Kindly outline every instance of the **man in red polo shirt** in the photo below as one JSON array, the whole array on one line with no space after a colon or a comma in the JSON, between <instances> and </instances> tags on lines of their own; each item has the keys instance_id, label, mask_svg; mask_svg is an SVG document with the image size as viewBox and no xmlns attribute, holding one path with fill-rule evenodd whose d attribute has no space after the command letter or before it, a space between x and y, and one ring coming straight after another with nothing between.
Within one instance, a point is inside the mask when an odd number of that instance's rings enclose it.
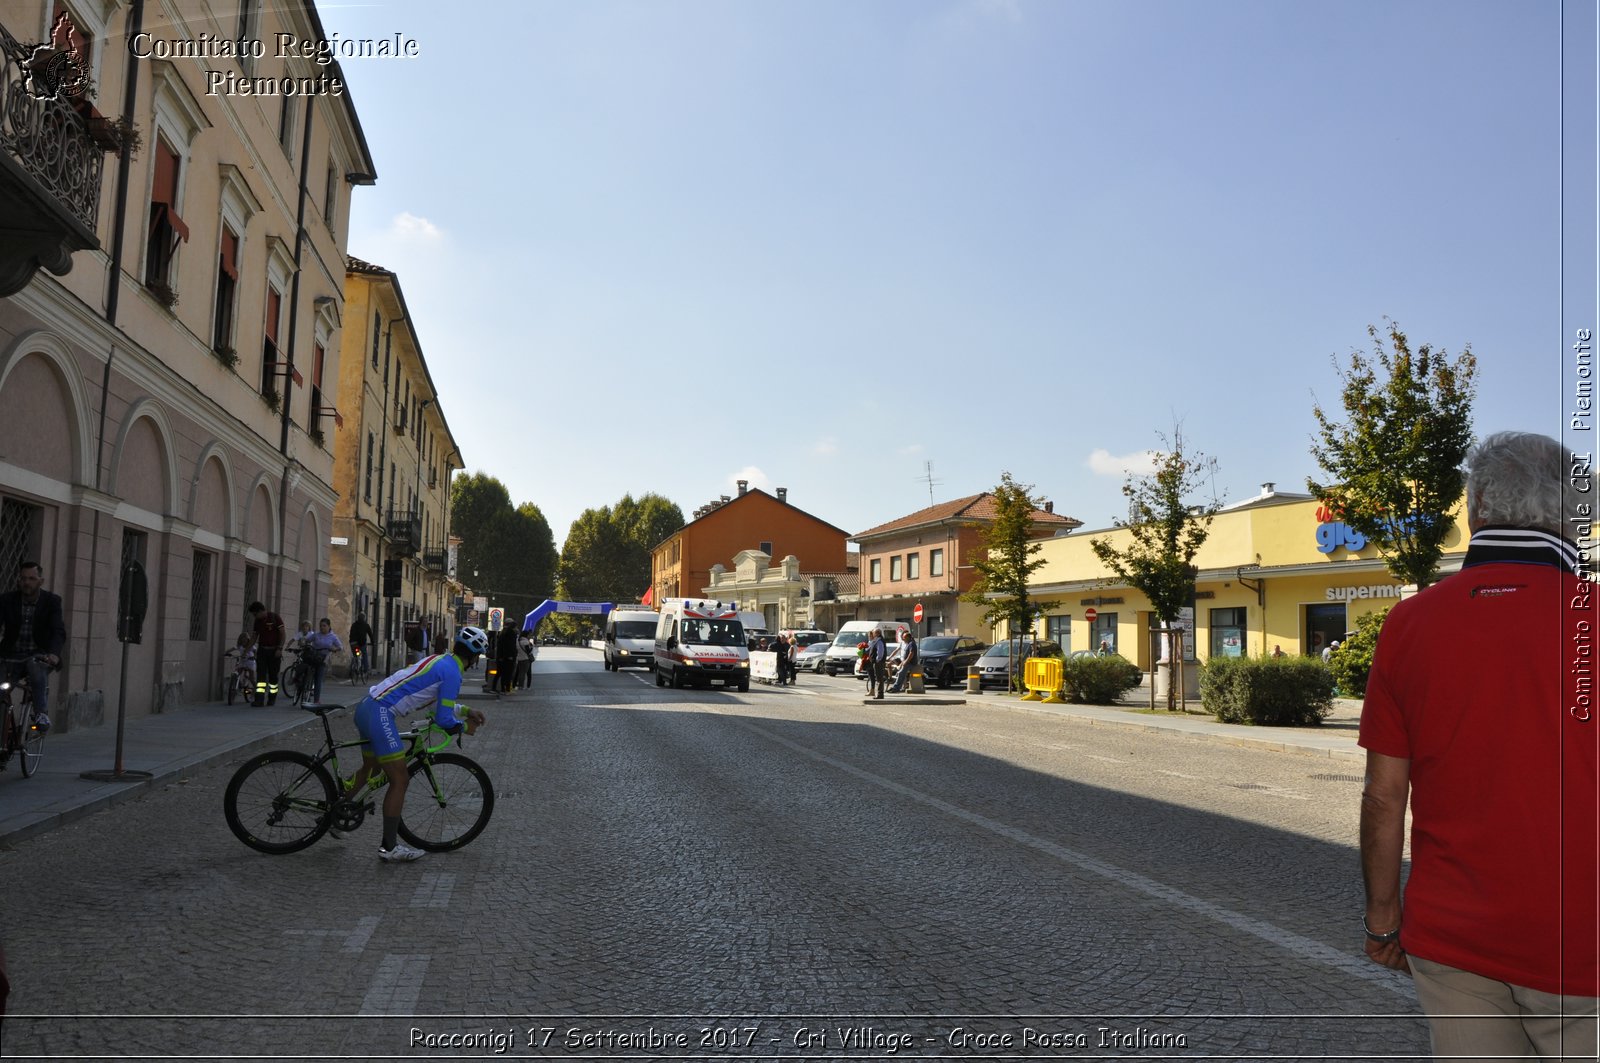
<instances>
[{"instance_id":1,"label":"man in red polo shirt","mask_svg":"<svg viewBox=\"0 0 1600 1063\"><path fill-rule=\"evenodd\" d=\"M1594 1058L1600 973L1596 831L1600 823L1600 742L1593 679L1600 619L1590 563L1564 535L1576 528L1587 546L1595 501L1566 448L1546 436L1508 432L1489 436L1467 456L1468 549L1461 570L1396 605L1383 625L1368 683L1359 736L1368 758L1359 832L1366 897L1366 952L1376 963L1411 972L1439 1057L1470 1059L1530 1055ZM1412 807L1411 872L1402 898L1400 883L1407 793Z\"/></svg>"}]
</instances>

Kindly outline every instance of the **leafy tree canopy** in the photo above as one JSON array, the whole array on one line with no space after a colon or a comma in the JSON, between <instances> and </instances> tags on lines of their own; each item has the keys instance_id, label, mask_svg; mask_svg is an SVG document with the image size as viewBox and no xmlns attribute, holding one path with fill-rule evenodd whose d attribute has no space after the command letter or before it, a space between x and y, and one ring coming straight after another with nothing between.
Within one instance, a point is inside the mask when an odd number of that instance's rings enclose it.
<instances>
[{"instance_id":1,"label":"leafy tree canopy","mask_svg":"<svg viewBox=\"0 0 1600 1063\"><path fill-rule=\"evenodd\" d=\"M1424 586L1433 581L1452 523L1448 514L1463 494L1465 483L1461 466L1473 439L1471 418L1476 362L1468 345L1456 359L1424 343L1414 350L1396 322L1385 317L1385 329L1367 328L1375 349L1370 357L1353 351L1347 367L1333 361L1343 385L1341 399L1348 422L1335 422L1318 403L1313 410L1319 429L1312 453L1330 481L1307 480L1308 490L1344 522L1376 544L1390 572L1401 582Z\"/></svg>"},{"instance_id":2,"label":"leafy tree canopy","mask_svg":"<svg viewBox=\"0 0 1600 1063\"><path fill-rule=\"evenodd\" d=\"M983 621L992 628L1005 621L1014 636L1030 631L1034 617L1057 603L1031 601L1028 589L1031 575L1046 563L1035 556L1042 548L1033 533L1035 512L1043 503L1033 495L1034 486L1017 484L1009 472L1003 472L1001 482L993 491L996 516L992 522L977 525L981 535L979 556L971 562L979 577L962 599L984 607Z\"/></svg>"},{"instance_id":3,"label":"leafy tree canopy","mask_svg":"<svg viewBox=\"0 0 1600 1063\"><path fill-rule=\"evenodd\" d=\"M462 581L497 605L516 613L525 612L553 593L557 560L552 533L540 509L530 502L513 509L508 491L500 481L481 472L454 478L451 487L452 529L461 540L457 556L457 572Z\"/></svg>"},{"instance_id":4,"label":"leafy tree canopy","mask_svg":"<svg viewBox=\"0 0 1600 1063\"><path fill-rule=\"evenodd\" d=\"M637 601L651 583L650 549L685 525L680 507L661 496L648 493L637 500L627 494L613 506L585 510L572 525L560 555L560 593L569 600L627 602Z\"/></svg>"},{"instance_id":5,"label":"leafy tree canopy","mask_svg":"<svg viewBox=\"0 0 1600 1063\"><path fill-rule=\"evenodd\" d=\"M1114 522L1130 532L1129 546L1119 550L1107 540L1091 540L1091 547L1097 558L1124 582L1145 594L1158 618L1169 625L1192 602L1197 571L1192 561L1209 535L1211 522L1218 508L1215 500L1200 505L1189 501L1207 483L1216 463L1202 454L1186 452L1182 431L1175 430L1170 441L1163 437L1168 450L1156 453L1152 474L1128 477L1122 489L1130 504L1128 519Z\"/></svg>"}]
</instances>

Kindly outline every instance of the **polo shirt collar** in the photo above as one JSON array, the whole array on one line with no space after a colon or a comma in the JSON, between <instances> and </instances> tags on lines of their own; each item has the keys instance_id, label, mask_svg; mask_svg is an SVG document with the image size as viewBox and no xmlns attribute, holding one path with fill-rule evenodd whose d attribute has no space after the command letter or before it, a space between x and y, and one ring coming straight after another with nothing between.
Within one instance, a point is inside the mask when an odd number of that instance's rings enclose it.
<instances>
[{"instance_id":1,"label":"polo shirt collar","mask_svg":"<svg viewBox=\"0 0 1600 1063\"><path fill-rule=\"evenodd\" d=\"M1481 528L1471 534L1462 568L1491 563L1512 563L1550 565L1574 573L1578 572L1578 551L1573 544L1553 533L1531 528L1493 525Z\"/></svg>"}]
</instances>

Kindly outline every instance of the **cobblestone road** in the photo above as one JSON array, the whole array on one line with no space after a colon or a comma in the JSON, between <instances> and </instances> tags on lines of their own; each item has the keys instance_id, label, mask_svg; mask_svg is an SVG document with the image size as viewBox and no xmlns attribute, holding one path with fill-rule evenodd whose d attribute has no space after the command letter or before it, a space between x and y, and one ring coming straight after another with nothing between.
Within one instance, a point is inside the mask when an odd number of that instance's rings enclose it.
<instances>
[{"instance_id":1,"label":"cobblestone road","mask_svg":"<svg viewBox=\"0 0 1600 1063\"><path fill-rule=\"evenodd\" d=\"M487 832L465 850L395 867L375 860L378 825L287 857L263 857L229 834L219 808L232 763L0 853L7 897L40 899L40 918L4 923L14 987L4 1055L382 1058L1177 1058L1395 1058L1427 1052L1410 984L1361 958L1355 832L1360 779L1355 763L1239 748L1000 709L995 698L956 707L859 703L859 686L842 677L747 693L657 690L645 673L606 673L587 651L545 650L533 693L487 707L491 725L467 747L496 780L497 807Z\"/></svg>"}]
</instances>

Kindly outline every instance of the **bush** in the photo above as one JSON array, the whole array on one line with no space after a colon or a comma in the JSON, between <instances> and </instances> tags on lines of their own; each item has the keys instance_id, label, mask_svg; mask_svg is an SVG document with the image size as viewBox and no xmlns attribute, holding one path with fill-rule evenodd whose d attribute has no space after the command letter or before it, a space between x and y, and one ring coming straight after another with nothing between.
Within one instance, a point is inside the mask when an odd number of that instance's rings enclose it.
<instances>
[{"instance_id":1,"label":"bush","mask_svg":"<svg viewBox=\"0 0 1600 1063\"><path fill-rule=\"evenodd\" d=\"M1378 635L1389 610L1362 615L1357 621L1355 632L1330 654L1329 665L1340 693L1348 697L1364 697Z\"/></svg>"},{"instance_id":2,"label":"bush","mask_svg":"<svg viewBox=\"0 0 1600 1063\"><path fill-rule=\"evenodd\" d=\"M1120 655L1109 654L1102 656L1086 656L1069 658L1063 662L1063 694L1069 702L1106 705L1114 704L1126 693L1141 684L1142 674L1138 667Z\"/></svg>"},{"instance_id":3,"label":"bush","mask_svg":"<svg viewBox=\"0 0 1600 1063\"><path fill-rule=\"evenodd\" d=\"M1265 726L1318 726L1332 710L1334 679L1331 670L1318 659L1299 657L1228 658L1219 657L1209 660L1202 670L1200 682L1202 706L1221 722L1242 723Z\"/></svg>"}]
</instances>

